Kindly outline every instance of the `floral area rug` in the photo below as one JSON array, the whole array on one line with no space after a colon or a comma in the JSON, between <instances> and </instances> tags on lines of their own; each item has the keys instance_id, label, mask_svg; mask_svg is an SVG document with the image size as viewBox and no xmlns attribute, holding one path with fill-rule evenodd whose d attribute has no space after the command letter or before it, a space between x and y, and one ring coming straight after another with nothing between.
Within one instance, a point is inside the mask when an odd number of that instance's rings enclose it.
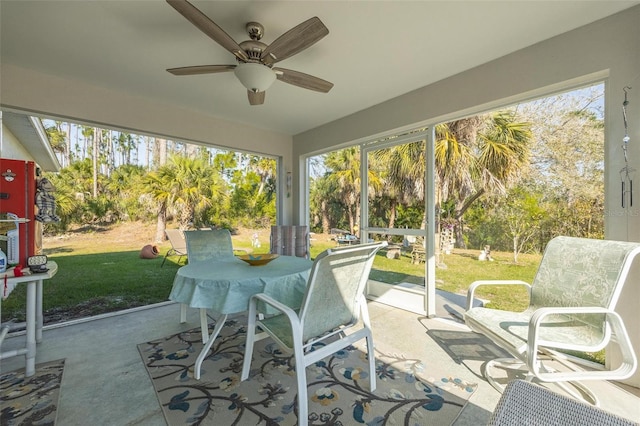
<instances>
[{"instance_id":1,"label":"floral area rug","mask_svg":"<svg viewBox=\"0 0 640 426\"><path fill-rule=\"evenodd\" d=\"M200 381L193 379L193 365L202 346L199 328L138 345L139 350L151 378L168 425L297 425L297 395L293 357L283 353L270 337L255 343L251 374L247 381L240 382L246 332L246 317L227 320L202 367ZM369 392L368 370L365 353L354 347L349 347L306 368L309 403L308 425L351 425L356 424L379 425L448 425L453 422L476 387L444 372L426 371L424 362L399 356L389 357L376 353L377 390Z\"/></svg>"},{"instance_id":2,"label":"floral area rug","mask_svg":"<svg viewBox=\"0 0 640 426\"><path fill-rule=\"evenodd\" d=\"M0 422L1 426L36 425L55 425L61 384L66 360L62 359L36 365L36 373L30 377L25 377L25 368L14 371L0 374Z\"/></svg>"}]
</instances>

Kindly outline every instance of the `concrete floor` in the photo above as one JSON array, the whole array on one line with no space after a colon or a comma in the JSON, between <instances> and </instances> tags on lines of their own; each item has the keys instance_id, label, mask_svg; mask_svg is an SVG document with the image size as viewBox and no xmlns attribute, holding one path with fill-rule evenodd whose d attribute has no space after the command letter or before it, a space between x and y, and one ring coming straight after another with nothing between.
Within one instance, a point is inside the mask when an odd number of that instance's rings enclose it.
<instances>
[{"instance_id":1,"label":"concrete floor","mask_svg":"<svg viewBox=\"0 0 640 426\"><path fill-rule=\"evenodd\" d=\"M38 345L37 363L66 358L66 363L58 411L57 424L62 426L75 425L166 425L165 421L136 344L155 339L199 326L197 310L190 308L187 323L179 324L179 304L167 303L118 315L114 315L70 325L45 328L43 342ZM460 301L438 295L439 317L432 319L376 302L370 302L369 307L377 351L401 353L424 360L426 365L438 365L438 371L448 371L465 380L479 384L454 426L481 425L486 423L500 396L481 376L481 367L484 362L500 354L500 350L480 336L470 332L450 313L463 308L455 304ZM590 386L601 399L601 407L622 416L640 422L640 390L627 388L607 382L591 382ZM24 367L24 356L3 360L0 369L4 372ZM3 350L8 350L24 343L24 334L7 338L3 344Z\"/></svg>"}]
</instances>

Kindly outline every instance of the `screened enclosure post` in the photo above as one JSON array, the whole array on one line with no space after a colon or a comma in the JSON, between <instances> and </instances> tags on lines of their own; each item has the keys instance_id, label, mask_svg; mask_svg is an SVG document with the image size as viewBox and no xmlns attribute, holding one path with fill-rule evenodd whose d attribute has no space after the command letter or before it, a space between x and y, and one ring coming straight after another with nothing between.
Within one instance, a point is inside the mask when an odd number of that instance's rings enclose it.
<instances>
[{"instance_id":1,"label":"screened enclosure post","mask_svg":"<svg viewBox=\"0 0 640 426\"><path fill-rule=\"evenodd\" d=\"M425 252L426 250L425 273L425 296L424 298L426 317L432 317L436 316L435 294L436 286L435 267L436 269L435 246L435 226L436 222L435 201L435 124L427 134L425 162L425 175L426 191L425 198L426 234L427 234Z\"/></svg>"}]
</instances>

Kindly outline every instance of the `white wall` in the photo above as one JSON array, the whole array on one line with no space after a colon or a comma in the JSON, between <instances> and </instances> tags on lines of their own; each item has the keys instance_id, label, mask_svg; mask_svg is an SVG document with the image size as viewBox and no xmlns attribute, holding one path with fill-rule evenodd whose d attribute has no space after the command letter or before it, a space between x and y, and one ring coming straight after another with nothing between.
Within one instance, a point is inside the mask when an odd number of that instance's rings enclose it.
<instances>
[{"instance_id":1,"label":"white wall","mask_svg":"<svg viewBox=\"0 0 640 426\"><path fill-rule=\"evenodd\" d=\"M629 151L631 167L638 169L635 188L640 188L640 24L640 5L620 13L540 43L331 123L294 136L294 158L389 132L393 130L414 128L421 124L433 124L547 93L563 88L603 78L606 82L605 151L606 170L605 183L605 234L608 239L640 241L640 191L636 190L633 207L622 209L619 171L624 165L621 146L624 130L622 114L623 88L630 85L628 112L630 142ZM640 354L640 276L637 272L628 281L617 309L623 316L632 337L636 353ZM301 201L296 199L294 217L299 217ZM640 387L640 371L630 382ZM293 194L299 194L296 187Z\"/></svg>"},{"instance_id":2,"label":"white wall","mask_svg":"<svg viewBox=\"0 0 640 426\"><path fill-rule=\"evenodd\" d=\"M1 129L2 135L1 133L0 156L2 158L29 161L35 161L34 159L18 140L15 136L3 123Z\"/></svg>"}]
</instances>

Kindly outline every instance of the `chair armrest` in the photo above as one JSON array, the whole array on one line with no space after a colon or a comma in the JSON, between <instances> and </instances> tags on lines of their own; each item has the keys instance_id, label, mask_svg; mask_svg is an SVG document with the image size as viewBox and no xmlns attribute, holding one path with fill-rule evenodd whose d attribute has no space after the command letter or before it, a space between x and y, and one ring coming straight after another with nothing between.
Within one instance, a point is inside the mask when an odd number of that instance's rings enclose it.
<instances>
[{"instance_id":1,"label":"chair armrest","mask_svg":"<svg viewBox=\"0 0 640 426\"><path fill-rule=\"evenodd\" d=\"M254 323L257 304L259 300L269 305L282 312L287 318L291 327L293 346L300 345L300 351L302 348L302 329L299 316L292 308L278 301L264 293L260 293L252 296L250 300L249 313L250 317L249 326L252 327ZM272 331L262 324L263 330L269 334L278 341L282 342L279 337L275 335Z\"/></svg>"},{"instance_id":2,"label":"chair armrest","mask_svg":"<svg viewBox=\"0 0 640 426\"><path fill-rule=\"evenodd\" d=\"M539 330L542 323L545 318L550 315L592 314L608 314L619 315L611 310L601 307L543 307L536 309L529 320L528 335L529 349L536 348L539 346L549 346L553 347L553 343L567 343L565 342L557 342L542 340L539 336Z\"/></svg>"},{"instance_id":3,"label":"chair armrest","mask_svg":"<svg viewBox=\"0 0 640 426\"><path fill-rule=\"evenodd\" d=\"M472 283L469 288L467 293L467 297L466 310L472 309L473 305L473 301L476 289L481 286L488 285L517 285L526 286L529 296L531 295L531 286L529 283L519 280L477 280Z\"/></svg>"},{"instance_id":4,"label":"chair armrest","mask_svg":"<svg viewBox=\"0 0 640 426\"><path fill-rule=\"evenodd\" d=\"M608 380L620 380L630 377L635 371L637 367L637 358L632 348L630 340L622 319L618 313L612 310L597 306L595 307L545 307L537 309L531 317L529 322L527 356L527 361L530 371L541 380L550 381L578 380L586 378L578 372L563 372L550 373L542 370L537 359L539 347L553 346L553 342L542 340L539 336L539 328L545 317L555 314L606 314L608 324L616 337L622 356L621 365L615 370L592 373L595 379Z\"/></svg>"},{"instance_id":5,"label":"chair armrest","mask_svg":"<svg viewBox=\"0 0 640 426\"><path fill-rule=\"evenodd\" d=\"M250 300L250 304L256 304L258 299L259 300L271 306L280 311L288 317L290 321L299 319L297 313L290 307L276 300L270 296L264 293L259 293L252 296Z\"/></svg>"}]
</instances>

